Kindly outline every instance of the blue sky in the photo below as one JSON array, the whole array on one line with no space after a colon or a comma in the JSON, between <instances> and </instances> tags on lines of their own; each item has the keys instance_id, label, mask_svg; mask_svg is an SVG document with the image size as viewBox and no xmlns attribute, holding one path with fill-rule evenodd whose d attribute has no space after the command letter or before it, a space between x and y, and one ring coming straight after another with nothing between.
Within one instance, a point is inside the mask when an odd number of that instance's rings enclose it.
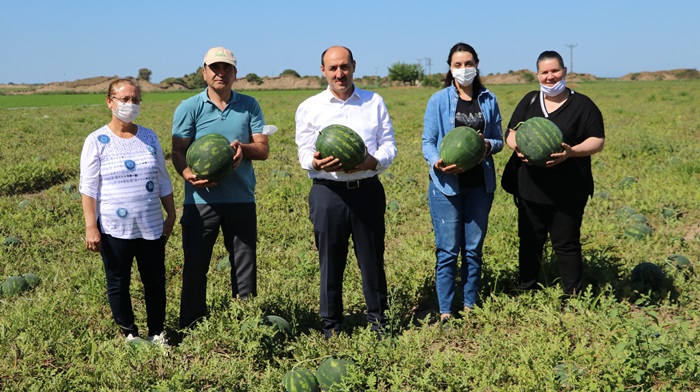
<instances>
[{"instance_id":1,"label":"blue sky","mask_svg":"<svg viewBox=\"0 0 700 392\"><path fill-rule=\"evenodd\" d=\"M412 1L357 0L342 2L306 1L147 1L112 1L90 0L53 1L19 0L0 4L0 83L43 83L74 80L98 76L136 76L140 68L150 68L153 82L194 72L201 63L207 48L224 45L233 51L238 60L238 77L254 72L260 76L276 76L286 69L293 69L301 75L319 75L320 54L328 45L344 45L353 50L357 64L356 76L373 75L387 76L389 67L396 62L421 63L432 73L447 71L446 59L451 45L461 41L471 44L479 52L481 74L506 73L511 70L533 69L536 58L542 50L555 50L562 54L569 69L571 52L567 45L573 45L573 71L604 77L617 77L634 72L700 67L700 29L697 18L700 13L700 0L637 1L607 0L537 2L533 1Z\"/></svg>"}]
</instances>

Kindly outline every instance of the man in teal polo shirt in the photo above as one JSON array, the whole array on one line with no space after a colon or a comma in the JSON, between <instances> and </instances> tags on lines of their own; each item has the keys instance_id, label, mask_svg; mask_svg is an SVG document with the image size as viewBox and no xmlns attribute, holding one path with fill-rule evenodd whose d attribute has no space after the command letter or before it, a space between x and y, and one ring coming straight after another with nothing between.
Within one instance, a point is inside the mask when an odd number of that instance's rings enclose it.
<instances>
[{"instance_id":1,"label":"man in teal polo shirt","mask_svg":"<svg viewBox=\"0 0 700 392\"><path fill-rule=\"evenodd\" d=\"M232 295L242 299L257 294L257 277L256 255L257 223L254 191L255 179L252 160L266 160L269 153L268 137L262 133L265 122L258 102L252 97L234 92L231 87L236 78L236 60L231 51L222 47L209 49L204 58L202 74L208 86L203 92L182 102L174 112L172 135L172 160L175 168L185 181L185 194L183 214L181 220L183 241L184 261L180 314L180 326L186 328L207 315L206 298L207 274L214 244L221 228L231 264ZM231 164L235 170L217 183L199 179L186 164L186 152L192 141L211 133L217 133L226 137L236 152Z\"/></svg>"}]
</instances>

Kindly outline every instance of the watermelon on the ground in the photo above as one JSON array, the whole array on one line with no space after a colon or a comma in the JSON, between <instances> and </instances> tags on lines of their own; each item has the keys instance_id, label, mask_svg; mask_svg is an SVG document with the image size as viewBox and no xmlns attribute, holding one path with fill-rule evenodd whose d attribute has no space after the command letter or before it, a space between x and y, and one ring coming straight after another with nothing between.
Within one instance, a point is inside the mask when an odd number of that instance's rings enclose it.
<instances>
[{"instance_id":1,"label":"watermelon on the ground","mask_svg":"<svg viewBox=\"0 0 700 392\"><path fill-rule=\"evenodd\" d=\"M352 170L365 159L367 148L362 138L353 130L347 126L336 124L332 124L322 129L319 134L315 144L316 149L320 154L322 158L324 158L332 156L340 161L345 171Z\"/></svg>"},{"instance_id":2,"label":"watermelon on the ground","mask_svg":"<svg viewBox=\"0 0 700 392\"><path fill-rule=\"evenodd\" d=\"M636 182L637 182L636 178L629 176L622 178L620 185L621 188L625 188L631 185Z\"/></svg>"},{"instance_id":3,"label":"watermelon on the ground","mask_svg":"<svg viewBox=\"0 0 700 392\"><path fill-rule=\"evenodd\" d=\"M279 316L273 315L267 315L263 317L266 323L266 324L272 327L276 330L275 336L275 340L279 341L283 341L292 334L292 329L290 324L283 318Z\"/></svg>"},{"instance_id":4,"label":"watermelon on the ground","mask_svg":"<svg viewBox=\"0 0 700 392\"><path fill-rule=\"evenodd\" d=\"M335 385L341 384L343 378L347 375L349 367L353 365L353 361L348 358L344 358L334 355L326 358L321 362L315 374L320 386L324 390L330 390Z\"/></svg>"},{"instance_id":5,"label":"watermelon on the ground","mask_svg":"<svg viewBox=\"0 0 700 392\"><path fill-rule=\"evenodd\" d=\"M658 293L663 288L664 282L664 277L663 270L656 264L649 262L642 262L633 268L631 275L632 287L633 290L643 294L654 293Z\"/></svg>"},{"instance_id":6,"label":"watermelon on the ground","mask_svg":"<svg viewBox=\"0 0 700 392\"><path fill-rule=\"evenodd\" d=\"M12 246L20 244L20 240L16 237L12 236L8 236L3 238L3 245L8 246Z\"/></svg>"},{"instance_id":7,"label":"watermelon on the ground","mask_svg":"<svg viewBox=\"0 0 700 392\"><path fill-rule=\"evenodd\" d=\"M400 204L398 201L394 200L390 200L387 204L387 210L391 212L398 212L401 208Z\"/></svg>"},{"instance_id":8,"label":"watermelon on the ground","mask_svg":"<svg viewBox=\"0 0 700 392\"><path fill-rule=\"evenodd\" d=\"M189 147L186 154L186 159L187 165L190 169L199 179L217 182L223 179L227 174L233 170L233 158L235 154L235 150L230 146L230 143L226 137L220 134L212 133L195 140Z\"/></svg>"},{"instance_id":9,"label":"watermelon on the ground","mask_svg":"<svg viewBox=\"0 0 700 392\"><path fill-rule=\"evenodd\" d=\"M628 206L623 206L617 210L616 215L623 218L628 218L633 215L637 212L632 208Z\"/></svg>"},{"instance_id":10,"label":"watermelon on the ground","mask_svg":"<svg viewBox=\"0 0 700 392\"><path fill-rule=\"evenodd\" d=\"M539 167L545 167L547 161L551 160L551 154L562 152L563 135L557 125L545 118L541 117L533 117L519 124L515 128L516 132L515 136L518 149L528 160L533 165Z\"/></svg>"},{"instance_id":11,"label":"watermelon on the ground","mask_svg":"<svg viewBox=\"0 0 700 392\"><path fill-rule=\"evenodd\" d=\"M652 234L652 230L647 224L643 223L632 223L625 229L624 233L626 236L635 240L640 240L644 239Z\"/></svg>"},{"instance_id":12,"label":"watermelon on the ground","mask_svg":"<svg viewBox=\"0 0 700 392\"><path fill-rule=\"evenodd\" d=\"M220 259L215 268L217 271L230 269L231 268L231 264L229 258L230 257L224 257Z\"/></svg>"},{"instance_id":13,"label":"watermelon on the ground","mask_svg":"<svg viewBox=\"0 0 700 392\"><path fill-rule=\"evenodd\" d=\"M22 276L10 276L4 281L0 285L0 290L3 294L7 296L11 296L16 295L21 293L29 288L28 284Z\"/></svg>"},{"instance_id":14,"label":"watermelon on the ground","mask_svg":"<svg viewBox=\"0 0 700 392\"><path fill-rule=\"evenodd\" d=\"M284 391L291 392L320 392L319 384L313 372L307 369L298 367L292 369L285 374L282 379L282 384Z\"/></svg>"},{"instance_id":15,"label":"watermelon on the ground","mask_svg":"<svg viewBox=\"0 0 700 392\"><path fill-rule=\"evenodd\" d=\"M40 277L35 274L31 273L25 273L21 275L27 283L29 289L32 289L38 286L41 282L41 281Z\"/></svg>"},{"instance_id":16,"label":"watermelon on the ground","mask_svg":"<svg viewBox=\"0 0 700 392\"><path fill-rule=\"evenodd\" d=\"M678 217L679 213L677 209L673 207L665 206L667 207L663 207L662 211L662 215L664 219L674 219Z\"/></svg>"},{"instance_id":17,"label":"watermelon on the ground","mask_svg":"<svg viewBox=\"0 0 700 392\"><path fill-rule=\"evenodd\" d=\"M472 128L465 126L461 126L452 129L442 138L439 149L441 158L445 166L449 166L453 164L464 170L470 169L480 162L484 154L485 150L484 139L477 131Z\"/></svg>"},{"instance_id":18,"label":"watermelon on the ground","mask_svg":"<svg viewBox=\"0 0 700 392\"><path fill-rule=\"evenodd\" d=\"M648 220L646 216L642 214L637 213L632 215L628 218L631 222L641 223L644 224L648 222Z\"/></svg>"},{"instance_id":19,"label":"watermelon on the ground","mask_svg":"<svg viewBox=\"0 0 700 392\"><path fill-rule=\"evenodd\" d=\"M674 254L667 257L667 262L679 270L683 271L687 271L691 273L693 272L693 267L688 257L680 254Z\"/></svg>"},{"instance_id":20,"label":"watermelon on the ground","mask_svg":"<svg viewBox=\"0 0 700 392\"><path fill-rule=\"evenodd\" d=\"M250 336L250 333L256 339L261 339L261 342L270 347L283 343L287 337L291 336L292 330L291 326L284 318L273 315L268 315L257 317L242 322L241 327L241 332Z\"/></svg>"}]
</instances>

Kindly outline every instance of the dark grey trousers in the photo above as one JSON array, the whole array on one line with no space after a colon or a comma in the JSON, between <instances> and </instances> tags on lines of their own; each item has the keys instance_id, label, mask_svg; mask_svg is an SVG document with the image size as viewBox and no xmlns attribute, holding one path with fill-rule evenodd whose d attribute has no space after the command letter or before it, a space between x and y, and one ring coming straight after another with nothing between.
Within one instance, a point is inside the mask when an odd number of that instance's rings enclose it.
<instances>
[{"instance_id":1,"label":"dark grey trousers","mask_svg":"<svg viewBox=\"0 0 700 392\"><path fill-rule=\"evenodd\" d=\"M339 332L343 316L342 289L350 236L353 240L355 253L362 276L362 288L366 304L368 321L376 331L386 323L384 314L387 307L387 283L384 268L384 247L385 225L384 215L386 206L384 189L380 181L376 179L364 182L357 188L349 189L346 183L321 182L315 181L309 195L310 217L314 227L316 245L319 252L320 274L320 314L324 322L324 334L328 337Z\"/></svg>"},{"instance_id":2,"label":"dark grey trousers","mask_svg":"<svg viewBox=\"0 0 700 392\"><path fill-rule=\"evenodd\" d=\"M232 297L245 298L249 295L257 295L257 276L256 253L257 228L256 207L255 203L231 203L229 204L199 205L185 205L181 220L183 241L184 261L180 314L180 327L187 327L199 319L207 315L206 296L207 275L214 244L221 229L231 265Z\"/></svg>"}]
</instances>

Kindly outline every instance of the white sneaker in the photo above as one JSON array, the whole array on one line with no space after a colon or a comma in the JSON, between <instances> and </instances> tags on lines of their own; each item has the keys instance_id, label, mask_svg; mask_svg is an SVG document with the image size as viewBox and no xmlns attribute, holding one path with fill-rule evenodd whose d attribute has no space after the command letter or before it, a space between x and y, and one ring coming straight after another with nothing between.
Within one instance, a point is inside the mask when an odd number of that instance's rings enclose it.
<instances>
[{"instance_id":1,"label":"white sneaker","mask_svg":"<svg viewBox=\"0 0 700 392\"><path fill-rule=\"evenodd\" d=\"M164 331L159 334L147 337L147 341L155 345L163 346L164 347L169 347L165 331Z\"/></svg>"},{"instance_id":2,"label":"white sneaker","mask_svg":"<svg viewBox=\"0 0 700 392\"><path fill-rule=\"evenodd\" d=\"M126 342L134 346L138 346L143 345L148 343L147 341L143 339L138 336L134 336L133 334L129 334L126 338Z\"/></svg>"}]
</instances>

